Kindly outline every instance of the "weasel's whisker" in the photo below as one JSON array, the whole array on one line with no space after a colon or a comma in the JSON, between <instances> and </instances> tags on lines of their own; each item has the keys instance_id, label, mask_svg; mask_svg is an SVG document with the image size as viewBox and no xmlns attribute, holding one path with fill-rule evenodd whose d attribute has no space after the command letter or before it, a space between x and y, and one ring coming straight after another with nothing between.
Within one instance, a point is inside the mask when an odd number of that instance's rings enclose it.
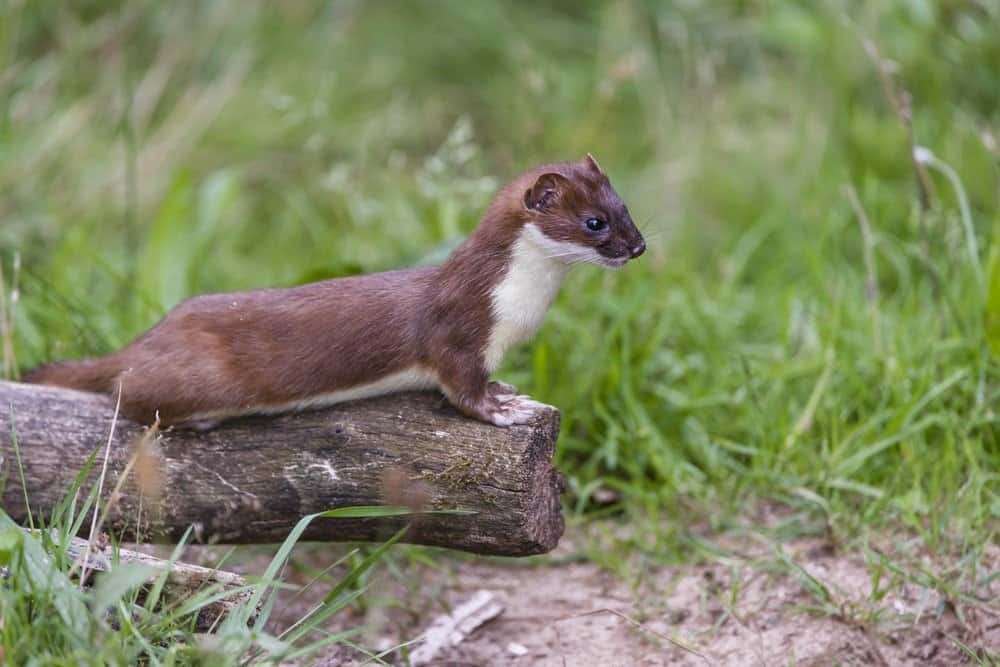
<instances>
[{"instance_id":1,"label":"weasel's whisker","mask_svg":"<svg viewBox=\"0 0 1000 667\"><path fill-rule=\"evenodd\" d=\"M548 254L544 255L548 259L558 259L568 257L575 258L581 256L579 252L571 251L571 252Z\"/></svg>"},{"instance_id":2,"label":"weasel's whisker","mask_svg":"<svg viewBox=\"0 0 1000 667\"><path fill-rule=\"evenodd\" d=\"M651 216L636 227L645 234L647 230L664 230L665 221L661 219L655 219Z\"/></svg>"}]
</instances>

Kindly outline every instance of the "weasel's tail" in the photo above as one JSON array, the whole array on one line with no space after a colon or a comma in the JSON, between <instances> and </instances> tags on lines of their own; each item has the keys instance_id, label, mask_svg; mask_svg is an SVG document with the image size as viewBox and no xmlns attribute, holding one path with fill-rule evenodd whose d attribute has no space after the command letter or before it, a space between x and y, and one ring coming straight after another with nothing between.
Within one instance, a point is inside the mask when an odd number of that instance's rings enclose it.
<instances>
[{"instance_id":1,"label":"weasel's tail","mask_svg":"<svg viewBox=\"0 0 1000 667\"><path fill-rule=\"evenodd\" d=\"M113 355L96 359L76 361L62 361L45 364L30 371L22 378L22 382L37 384L52 385L94 392L111 392L113 379L122 371Z\"/></svg>"}]
</instances>

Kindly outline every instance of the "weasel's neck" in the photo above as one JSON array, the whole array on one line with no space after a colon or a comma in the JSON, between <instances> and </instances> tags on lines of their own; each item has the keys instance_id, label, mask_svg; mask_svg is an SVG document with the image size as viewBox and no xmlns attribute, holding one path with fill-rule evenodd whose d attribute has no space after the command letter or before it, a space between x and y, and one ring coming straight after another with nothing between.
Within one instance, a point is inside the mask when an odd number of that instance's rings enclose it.
<instances>
[{"instance_id":1,"label":"weasel's neck","mask_svg":"<svg viewBox=\"0 0 1000 667\"><path fill-rule=\"evenodd\" d=\"M531 337L540 326L548 309L555 297L569 268L569 264L560 257L559 244L545 237L539 229L530 223L521 229L511 248L511 255L507 270L491 293L494 324L484 355L486 368L492 373L500 363L505 352L513 345Z\"/></svg>"}]
</instances>

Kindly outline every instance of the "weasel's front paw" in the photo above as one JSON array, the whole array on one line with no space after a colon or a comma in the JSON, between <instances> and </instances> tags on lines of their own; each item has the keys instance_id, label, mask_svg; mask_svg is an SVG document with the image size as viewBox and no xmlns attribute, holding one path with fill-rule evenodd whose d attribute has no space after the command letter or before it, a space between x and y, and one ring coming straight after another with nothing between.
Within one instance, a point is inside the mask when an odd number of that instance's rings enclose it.
<instances>
[{"instance_id":1,"label":"weasel's front paw","mask_svg":"<svg viewBox=\"0 0 1000 667\"><path fill-rule=\"evenodd\" d=\"M506 427L517 424L526 424L530 423L534 414L543 405L524 395L507 394L505 398L497 400L496 404L488 415L488 420L497 426Z\"/></svg>"},{"instance_id":2,"label":"weasel's front paw","mask_svg":"<svg viewBox=\"0 0 1000 667\"><path fill-rule=\"evenodd\" d=\"M460 393L445 391L454 406L467 416L502 427L507 427L517 424L529 424L535 412L545 406L524 395L519 395L514 387L506 383L494 381L488 384L485 392L473 401L464 398Z\"/></svg>"}]
</instances>

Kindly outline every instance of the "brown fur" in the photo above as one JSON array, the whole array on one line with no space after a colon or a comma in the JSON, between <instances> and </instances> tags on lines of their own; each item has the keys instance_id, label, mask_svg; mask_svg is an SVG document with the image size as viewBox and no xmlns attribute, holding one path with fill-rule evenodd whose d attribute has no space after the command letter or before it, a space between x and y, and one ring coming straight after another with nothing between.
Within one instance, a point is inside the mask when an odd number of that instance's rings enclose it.
<instances>
[{"instance_id":1,"label":"brown fur","mask_svg":"<svg viewBox=\"0 0 1000 667\"><path fill-rule=\"evenodd\" d=\"M442 265L324 281L297 287L200 296L183 302L123 350L100 359L46 364L27 374L24 381L114 393L121 384L123 414L148 424L158 415L164 424L179 423L209 412L250 412L368 383L416 365L435 372L448 399L466 414L489 421L508 390L490 383L482 356L494 324L490 295L509 267L512 246L526 222L534 222L551 238L595 247L604 257L626 257L641 239L624 206L591 157L581 162L547 165L521 175L496 196L475 232ZM609 221L608 233L589 234L580 221L592 215Z\"/></svg>"}]
</instances>

